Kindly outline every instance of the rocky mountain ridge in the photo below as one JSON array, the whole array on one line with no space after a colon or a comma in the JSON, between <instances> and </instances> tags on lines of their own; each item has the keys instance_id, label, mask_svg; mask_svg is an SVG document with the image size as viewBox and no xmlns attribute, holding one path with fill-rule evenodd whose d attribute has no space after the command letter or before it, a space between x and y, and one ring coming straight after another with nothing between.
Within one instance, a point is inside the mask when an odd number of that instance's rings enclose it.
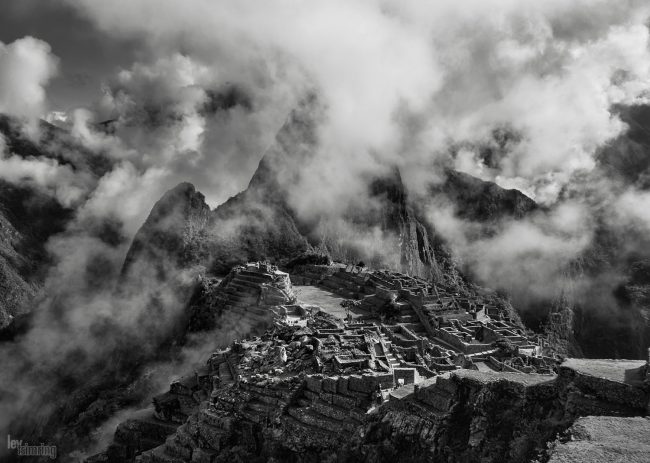
<instances>
[{"instance_id":1,"label":"rocky mountain ridge","mask_svg":"<svg viewBox=\"0 0 650 463\"><path fill-rule=\"evenodd\" d=\"M21 320L25 320L31 310L30 305L39 291L51 260L46 244L49 238L63 231L66 225L73 218L73 211L61 204L36 186L21 182L17 183L0 177L0 295L0 326L1 336L12 336L15 330L20 328ZM8 117L0 115L0 144L7 152L22 158L37 157L56 158L59 149L46 141L40 145L34 142L21 132L16 122ZM57 138L56 129L43 123L44 130L52 130L43 137L50 141Z\"/></svg>"},{"instance_id":2,"label":"rocky mountain ridge","mask_svg":"<svg viewBox=\"0 0 650 463\"><path fill-rule=\"evenodd\" d=\"M292 113L277 135L276 141L263 156L246 190L234 196L208 213L204 198L188 184L181 184L165 196L155 207L136 237L127 257L125 270L137 259L148 260L158 247L173 253L174 246L169 246L166 238L154 237L152 220L172 223L175 229L184 227L183 240L176 248L175 260L183 266L201 265L210 273L226 274L233 265L266 258L281 263L307 252L322 252L339 261L355 263L364 259L374 266L388 265L383 255L387 250L383 249L369 255L348 241L317 226L312 219L306 220L290 204L287 187L298 177L300 164L311 157L316 143L314 105L309 102ZM366 194L375 207L364 210L356 209L344 218L355 228L380 230L399 256L400 270L436 281L450 280L462 285L463 278L453 261L449 248L424 217L425 212L409 195L397 168L390 168L384 175L368 180ZM506 190L496 185L453 170L446 170L444 183L432 183L431 194L445 196L464 217L477 222L493 223L505 218L520 219L537 208L535 202L517 190ZM190 217L178 216L183 225L174 222L174 213L165 209L172 198L178 198L179 208L189 210Z\"/></svg>"}]
</instances>

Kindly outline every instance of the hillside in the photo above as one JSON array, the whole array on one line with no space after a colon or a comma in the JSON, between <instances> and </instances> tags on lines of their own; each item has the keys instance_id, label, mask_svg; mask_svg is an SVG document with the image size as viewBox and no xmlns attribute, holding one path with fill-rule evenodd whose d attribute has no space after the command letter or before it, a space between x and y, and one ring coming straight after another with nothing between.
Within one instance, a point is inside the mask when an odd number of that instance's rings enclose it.
<instances>
[{"instance_id":1,"label":"hillside","mask_svg":"<svg viewBox=\"0 0 650 463\"><path fill-rule=\"evenodd\" d=\"M38 293L44 280L51 258L46 246L48 239L64 230L66 225L72 218L73 212L34 185L6 181L0 177L0 292L3 296L0 300L0 330L7 328L14 316L19 318L31 310L30 303ZM10 118L0 115L0 135L8 152L23 158L36 157L56 158L58 148L46 142L39 146L31 141L17 129ZM58 130L43 123L46 133L44 137L51 141L59 136Z\"/></svg>"}]
</instances>

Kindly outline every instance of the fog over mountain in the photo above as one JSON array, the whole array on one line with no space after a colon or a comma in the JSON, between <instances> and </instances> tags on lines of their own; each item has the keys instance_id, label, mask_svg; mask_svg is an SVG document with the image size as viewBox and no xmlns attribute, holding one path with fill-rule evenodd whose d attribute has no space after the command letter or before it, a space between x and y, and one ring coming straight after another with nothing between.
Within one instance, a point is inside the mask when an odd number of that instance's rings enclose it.
<instances>
[{"instance_id":1,"label":"fog over mountain","mask_svg":"<svg viewBox=\"0 0 650 463\"><path fill-rule=\"evenodd\" d=\"M650 338L650 8L647 0L476 0L425 2L411 0L311 1L185 0L58 0L42 8L72 25L48 23L37 1L11 1L0 24L0 303L0 429L58 440L87 456L104 438L102 425L122 410L143 405L189 362L204 361L213 340L185 332L188 305L205 275L225 276L233 265L266 258L282 266L305 253L327 254L332 260L397 270L467 292L490 287L527 327L558 341L563 356L646 359ZM83 39L96 48L82 49Z\"/></svg>"}]
</instances>

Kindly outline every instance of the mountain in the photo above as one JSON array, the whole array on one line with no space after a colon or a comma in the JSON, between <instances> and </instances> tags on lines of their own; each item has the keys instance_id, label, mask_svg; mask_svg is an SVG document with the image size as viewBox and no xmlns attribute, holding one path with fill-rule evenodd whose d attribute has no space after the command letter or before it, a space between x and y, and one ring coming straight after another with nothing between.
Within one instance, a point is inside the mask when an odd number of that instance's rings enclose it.
<instances>
[{"instance_id":1,"label":"mountain","mask_svg":"<svg viewBox=\"0 0 650 463\"><path fill-rule=\"evenodd\" d=\"M445 173L445 181L431 188L431 194L441 194L447 197L455 207L459 217L469 220L488 223L508 218L520 219L538 208L534 200L515 189L504 189L495 183L482 180L465 173L449 169Z\"/></svg>"},{"instance_id":2,"label":"mountain","mask_svg":"<svg viewBox=\"0 0 650 463\"><path fill-rule=\"evenodd\" d=\"M210 208L205 202L204 196L195 190L194 186L188 183L182 183L165 194L154 206L144 224L135 236L131 246L126 256L122 272L123 276L130 273L137 260L153 264L155 277L159 279L167 278L168 269L187 267L202 261L202 250L206 243L205 231L210 212Z\"/></svg>"},{"instance_id":3,"label":"mountain","mask_svg":"<svg viewBox=\"0 0 650 463\"><path fill-rule=\"evenodd\" d=\"M168 192L157 202L148 218L135 237L124 264L123 275L138 274L132 270L141 262L155 265L157 278L165 278L168 269L184 269L201 266L212 273L223 274L234 265L249 261L269 259L274 260L286 259L307 251L310 247L305 238L298 232L294 219L282 204L259 189L252 187L230 199L212 211L205 202L203 195L195 190L194 186L184 182Z\"/></svg>"},{"instance_id":4,"label":"mountain","mask_svg":"<svg viewBox=\"0 0 650 463\"><path fill-rule=\"evenodd\" d=\"M150 391L142 372L157 361L169 359L183 339L186 318L183 309L190 301L194 279L182 279L180 275L224 274L237 264L259 260L269 260L281 266L296 258L317 254L327 254L334 260L356 264L360 259L374 267L387 267L429 279L463 296L480 290L459 268L450 249L433 224L428 221L418 198L413 197L397 168L389 166L382 173L364 183L373 207L349 210L344 217L354 230L377 230L384 238L378 248L365 248L334 229L323 227L324 218L306 220L293 207L287 186L295 182L301 167L315 152L318 109L308 102L291 115L262 159L246 189L214 209L208 206L203 195L190 183L182 183L166 193L157 203L134 238L123 265L121 275L122 291L140 293L151 302L151 310L135 317L129 313L134 325L124 333L116 333L109 319L98 329L109 339L119 339L120 347L113 352L111 362L90 363L85 377L65 377L66 396L56 406L65 411L48 422L49 429L63 429L72 444L121 407L140 404ZM44 244L50 236L63 230L73 215L51 198L38 196L38 191L8 190L2 197L2 243L6 268L1 269L9 286L27 301L37 292L49 258ZM539 209L534 201L516 190L506 190L496 185L453 170L446 170L442 181L431 182L428 195L445 198L453 205L459 217L491 226L503 219L519 220ZM571 342L588 346L587 353L594 353L598 329L609 335L616 332L616 355L637 354L644 341L638 336L629 336L633 318L623 318L624 324L608 326L606 321L581 312L585 301L549 294L549 304L556 298L564 304L559 310L571 315L565 328L572 334ZM647 304L648 273L642 262L633 262L629 279L615 294L630 304ZM613 259L613 253L594 252L591 260L584 259L582 270L587 273ZM164 312L170 307L156 301L159 288L177 296L169 299L182 309L171 317ZM30 146L27 141L17 138L11 150L35 157L39 147ZM90 160L83 168L99 174L105 166ZM495 295L514 318L516 313L507 300ZM600 249L617 249L604 239ZM38 197L39 201L23 201L31 196ZM147 339L146 347L138 343ZM128 304L122 310L128 314ZM42 156L54 155L44 151Z\"/></svg>"},{"instance_id":5,"label":"mountain","mask_svg":"<svg viewBox=\"0 0 650 463\"><path fill-rule=\"evenodd\" d=\"M335 228L325 226L328 216L306 219L291 207L289 188L299 178L301 166L315 155L317 140L316 126L321 113L317 102L312 98L306 100L293 112L277 135L275 142L264 155L247 188L209 213L201 194L188 184L183 184L168 192L154 208L149 218L137 235L127 256L125 271L137 261L148 261L160 255L184 268L199 265L216 274L225 274L233 265L263 259L281 263L305 253L326 253L334 260L353 263L368 259L373 266L398 266L400 270L413 275L464 286L463 278L454 263L449 248L424 217L424 212L409 195L397 168L387 168L385 174L368 180L366 193L373 207L356 207L346 212L343 217L348 225L356 231L379 230L385 238L378 249L371 249L352 240ZM506 217L520 218L536 208L535 202L516 190L505 190L497 185L449 169L444 184L431 187L431 195L445 195L457 208L462 217L483 222L494 222ZM385 256L390 253L398 257L388 263Z\"/></svg>"},{"instance_id":6,"label":"mountain","mask_svg":"<svg viewBox=\"0 0 650 463\"><path fill-rule=\"evenodd\" d=\"M48 239L64 230L67 223L73 218L73 211L65 207L50 195L41 190L38 186L23 182L16 183L5 180L0 177L0 295L0 331L0 336L11 335L12 331L9 327L15 319L18 323L30 310L29 304L37 294L44 280L47 268L51 263L51 257L46 248ZM49 124L43 123L44 143L38 144L31 140L19 130L19 123L8 117L0 115L0 135L8 152L24 159L33 158L46 158L55 159L61 145L55 146L55 141L60 140L60 131Z\"/></svg>"},{"instance_id":7,"label":"mountain","mask_svg":"<svg viewBox=\"0 0 650 463\"><path fill-rule=\"evenodd\" d=\"M174 408L173 395L188 396L203 391L207 396L224 400L217 409L193 414L159 450L152 450L149 461L166 461L163 450L176 458L209 458L216 455L199 451L195 441L206 442L214 436L219 458L242 458L244 448L259 456L260 447L281 459L296 458L318 449L321 455L343 448L340 458L380 461L379 455L424 460L422 449L440 446L439 455L427 455L428 459L444 456L451 459L460 455L473 461L482 457L487 461L527 461L578 417L587 414L642 414L648 398L640 400L633 413L625 403L622 412L594 394L593 381L603 382L601 361L570 361L559 368L559 378L499 372L496 376L482 371L439 375L443 379L428 384L431 395L414 386L408 393L416 398L430 397L429 406L419 406L399 396L383 407L366 430L350 429L334 444L318 435L319 426L332 432L340 429L345 407L326 405L340 389L338 376L314 375L304 388L291 383L300 393L309 388L308 398L323 394L314 403L291 396L289 387L265 397L273 383L265 378L252 385L246 382L229 390L238 370L231 367L234 358L251 358L243 353L257 341L234 342L232 359L222 350L210 357L217 365L217 380L209 385L198 371L171 386L168 393L153 402ZM153 262L163 277L169 270L200 268L208 273L223 274L235 264L267 259L280 265L309 254L325 254L340 262L353 263L370 258L373 267L390 267L395 263L382 260L390 253L364 249L313 218L307 221L292 207L287 186L296 180L302 162L312 156L316 141L312 111L295 111L278 134L275 143L263 157L247 188L212 211L192 185L184 182L164 195L136 236L125 263L124 275L136 275L139 262ZM607 357L638 357L645 343L644 320L640 306L648 307L650 275L648 261L620 259L621 243L603 223L592 246L566 270L566 286L548 297L548 317L556 341L568 343L567 351ZM427 278L462 295L478 289L462 272L444 240L428 220L417 198L411 197L398 169L391 168L367 182L367 194L374 207L349 211L343 218L356 230L374 229L388 238L381 243L398 252L397 270ZM458 171L446 170L442 181L432 182L428 194L453 204L457 217L484 225L487 232L504 220L520 220L542 208L518 190L507 190ZM135 418L119 426L116 437L122 447L134 452L132 444L150 434L149 421ZM619 362L608 361L604 368L618 368L625 376L646 374L643 363ZM616 299L624 310L615 315L589 310L595 299L605 296L606 303ZM600 292L594 283L590 300L572 284L576 275L586 275L596 284L601 277ZM607 280L607 271L629 272L626 281ZM568 390L579 399L578 409L573 401L562 402ZM278 424L286 418L291 432L278 432ZM412 429L428 430L417 434L414 446L403 444L413 437ZM632 397L627 389L616 396L616 402ZM441 403L451 418L440 420ZM224 378L223 396L213 392ZM515 410L504 426L504 410ZM295 402L299 411L284 413ZM611 387L598 382L597 391ZM426 446L417 440L426 435ZM262 410L259 418L250 410ZM274 432L261 432L266 425ZM269 344L268 337L258 342ZM623 387L617 379L614 387Z\"/></svg>"},{"instance_id":8,"label":"mountain","mask_svg":"<svg viewBox=\"0 0 650 463\"><path fill-rule=\"evenodd\" d=\"M13 318L25 314L28 310L28 304L38 292L44 279L45 269L51 261L45 246L49 237L62 231L72 213L50 197L32 188L19 186L0 180L0 292L3 296L0 300L0 329L8 326Z\"/></svg>"},{"instance_id":9,"label":"mountain","mask_svg":"<svg viewBox=\"0 0 650 463\"><path fill-rule=\"evenodd\" d=\"M375 267L389 267L456 287L462 292L473 285L458 266L449 248L426 216L417 198L411 198L397 168L386 168L385 174L367 181L367 196L375 207L350 210L343 218L355 231L378 230L385 239L376 248L364 247L337 230L323 225L327 220L305 219L292 208L287 187L300 176L300 167L314 155L317 142L316 125L321 114L313 101L308 100L294 111L276 137L276 143L266 152L246 189L209 213L205 220L188 220L181 228L192 231L191 238L180 247L172 247L177 254L173 259L185 266L200 265L210 273L223 274L235 265L264 258L281 264L306 253L328 254L333 260L355 264L361 260ZM588 357L641 358L650 342L649 281L647 277L650 258L642 249L648 249L647 237L617 231L608 220L601 218L592 244L566 271L566 285L527 312L531 322L536 327L549 326L559 344L564 343L567 352ZM519 220L540 209L534 201L517 190L507 190L464 173L449 169L444 171L443 181L431 182L429 197L443 198L453 206L458 218L482 224L487 232L504 220ZM631 131L614 141L599 155L605 175L644 189L648 176L650 136L643 129L650 110L635 108L622 113L631 127ZM141 245L138 237L129 253L128 265L137 258ZM197 199L195 215L200 216L207 206ZM588 283L577 288L573 281L577 278ZM604 333L610 341L605 344L600 341ZM148 233L146 223L138 236ZM155 251L140 256L146 261ZM159 247L154 238L150 244Z\"/></svg>"}]
</instances>

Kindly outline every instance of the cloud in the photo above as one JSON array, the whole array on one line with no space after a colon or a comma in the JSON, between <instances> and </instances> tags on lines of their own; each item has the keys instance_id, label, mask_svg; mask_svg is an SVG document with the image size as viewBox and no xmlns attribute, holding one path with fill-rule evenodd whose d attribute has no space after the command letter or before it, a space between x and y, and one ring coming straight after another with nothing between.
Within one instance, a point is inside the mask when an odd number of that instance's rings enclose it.
<instances>
[{"instance_id":1,"label":"cloud","mask_svg":"<svg viewBox=\"0 0 650 463\"><path fill-rule=\"evenodd\" d=\"M76 169L52 160L20 158L4 150L0 163L0 177L13 182L32 182L76 209L75 221L49 244L55 259L32 332L22 342L27 360L5 377L16 379L25 364L40 363L32 386L57 377L57 368L81 382L82 370L98 366L127 339L153 350L141 320L154 323L155 333L166 331L180 312L180 300L163 281L143 279L142 293L122 294L112 291L130 239L162 193L183 180L192 181L213 207L243 189L291 111L300 106L305 117L276 149L286 161L278 170L292 207L307 221L319 224L321 233L337 237L371 260L380 253L387 263L399 264L398 237L354 219L379 209L367 186L378 176L388 176L397 165L412 196L427 199L430 221L452 246L458 259L482 284L509 290L524 308L529 300L546 298L563 284L563 269L592 243L596 208L586 200L588 185L575 180L598 169L597 149L626 130L611 106L647 103L650 76L647 22L650 10L647 0L467 0L456 2L318 0L307 2L228 0L155 0L99 2L92 0L66 2L93 21L105 35L139 42L138 60L107 79L95 106L52 116L68 125L74 139L100 158L95 165L74 155ZM440 180L443 167L452 167L528 193L549 208L522 221L506 221L488 232L479 224L460 220L451 206L426 197L431 183ZM0 47L0 110L30 119L46 113L47 101L44 89L57 67L48 45L34 38L26 38ZM646 193L620 194L610 182L602 181L604 199L620 206L620 213L641 227L650 226L641 207ZM151 294L163 301L160 319L149 316ZM238 222L233 220L223 233L236 233Z\"/></svg>"},{"instance_id":2,"label":"cloud","mask_svg":"<svg viewBox=\"0 0 650 463\"><path fill-rule=\"evenodd\" d=\"M609 2L484 2L473 9L463 4L468 13L456 12L455 20L449 20L439 38L448 77L442 90L435 95L433 108L421 118L428 119L420 135L431 139L423 146L435 146L436 140L450 140L467 146L456 166L470 169L467 173L477 173L482 167L481 177L504 185L514 179L535 198L549 204L558 199L548 191L548 178L552 176L558 193L574 172L594 169L596 148L621 133L626 127L611 111L612 104L645 102L649 76L647 6L639 2L628 2L625 10ZM495 130L504 129L517 136L497 157L486 162L484 148L493 144ZM609 22L588 15L585 9L596 7L612 11ZM444 152L449 144L442 142L441 148ZM545 191L538 191L539 182Z\"/></svg>"},{"instance_id":3,"label":"cloud","mask_svg":"<svg viewBox=\"0 0 650 463\"><path fill-rule=\"evenodd\" d=\"M25 37L8 44L0 43L0 113L5 113L27 119L33 122L38 118L44 116L46 111L46 93L45 88L51 78L57 74L58 60L52 53L50 47L47 43L32 37Z\"/></svg>"},{"instance_id":4,"label":"cloud","mask_svg":"<svg viewBox=\"0 0 650 463\"><path fill-rule=\"evenodd\" d=\"M69 118L68 114L64 111L51 111L45 115L44 119L49 123L57 126L63 128L68 128Z\"/></svg>"},{"instance_id":5,"label":"cloud","mask_svg":"<svg viewBox=\"0 0 650 463\"><path fill-rule=\"evenodd\" d=\"M81 172L76 172L68 165L62 165L56 160L43 157L22 157L11 153L8 148L4 137L0 133L0 179L11 183L32 186L57 198L60 203L67 207L78 205L82 200L87 191L91 188L93 180L90 176Z\"/></svg>"},{"instance_id":6,"label":"cloud","mask_svg":"<svg viewBox=\"0 0 650 463\"><path fill-rule=\"evenodd\" d=\"M108 81L104 97L95 109L95 117L115 119L116 134L101 139L119 147L116 157L124 161L103 187L109 201L93 198L92 205L119 213L120 195L108 191L132 191L129 223L135 224L146 207L137 208L138 199L158 195L155 184L169 186L176 180L191 179L213 206L242 189L289 112L309 95L316 95L314 104L301 110L305 117L281 144L281 158L290 160L277 169L292 207L309 223L317 223L325 235L377 237L373 230L361 230L351 217L371 213L377 207L368 193L368 183L398 166L411 195L426 202L430 185L441 180L443 167L452 167L509 188L518 188L549 209L524 222L507 222L488 237L481 236L476 224L459 223L452 210L433 202L441 210L430 216L435 228L453 230L446 235L481 282L521 292L532 283L535 296L549 291L566 262L581 255L593 238L596 219L603 207L587 196L597 193L579 178L599 178L598 150L628 130L613 107L647 103L650 78L649 31L650 6L646 1L568 0L466 0L462 2L319 1L306 3L229 1L154 1L102 3L84 0L70 3L108 35L138 40L149 53ZM621 192L617 186L601 177L597 196L609 208ZM558 215L584 224L568 232L556 221ZM111 180L130 179L128 187L108 188Z\"/></svg>"},{"instance_id":7,"label":"cloud","mask_svg":"<svg viewBox=\"0 0 650 463\"><path fill-rule=\"evenodd\" d=\"M161 169L151 168L140 174L128 161L115 165L114 169L100 179L97 186L79 212L79 219L108 217L115 218L121 223L123 232L130 237L134 236L151 209L151 201L160 198L166 190L165 185L169 182L168 173Z\"/></svg>"},{"instance_id":8,"label":"cloud","mask_svg":"<svg viewBox=\"0 0 650 463\"><path fill-rule=\"evenodd\" d=\"M618 220L620 225L631 227L641 231L646 231L650 230L650 192L646 191L641 191L630 188L617 198L615 204L613 217Z\"/></svg>"},{"instance_id":9,"label":"cloud","mask_svg":"<svg viewBox=\"0 0 650 463\"><path fill-rule=\"evenodd\" d=\"M521 220L510 220L500 223L497 230L487 228L482 224L458 218L452 205L439 200L429 208L428 219L445 240L451 245L454 256L462 267L479 282L489 287L507 292L513 299L516 307L523 311L541 301L551 300L572 276L567 272L569 264L579 258L592 242L594 226L589 209L576 202L566 202L548 211L539 211Z\"/></svg>"},{"instance_id":10,"label":"cloud","mask_svg":"<svg viewBox=\"0 0 650 463\"><path fill-rule=\"evenodd\" d=\"M372 1L268 2L262 7L254 2L195 0L181 5L172 1L118 2L109 6L87 0L73 4L107 33L141 40L150 48L150 62L135 64L112 88L116 108L145 100L179 118L173 140L159 138L180 153L184 147L193 147L194 156L186 156L180 167L197 175L192 166L229 167L242 175L232 182L218 178L224 188L234 190L254 167L258 149L267 146L284 115L310 90L317 94L325 113L319 124L317 154L304 161L297 184L291 188L297 209L305 213L339 215L340 197L360 195L354 179L381 171L383 165L400 165L412 189L425 191L428 179L422 174L441 162L448 163L450 147L461 142L467 146L461 166L482 165L482 177L506 185L516 184L544 204L552 204L573 173L595 168L594 153L599 146L621 133L626 127L610 110L613 105L645 102L649 74L647 19L650 7L642 0L521 1L503 0L438 3ZM227 132L221 119L212 124L197 109L197 101L226 82L237 83L250 92L256 118L231 114ZM480 148L490 143L495 129L507 128L518 136L495 165L486 165ZM221 196L214 184L197 174L210 202ZM237 143L221 146L213 133L237 137ZM242 145L241 130L248 133L246 145Z\"/></svg>"}]
</instances>

